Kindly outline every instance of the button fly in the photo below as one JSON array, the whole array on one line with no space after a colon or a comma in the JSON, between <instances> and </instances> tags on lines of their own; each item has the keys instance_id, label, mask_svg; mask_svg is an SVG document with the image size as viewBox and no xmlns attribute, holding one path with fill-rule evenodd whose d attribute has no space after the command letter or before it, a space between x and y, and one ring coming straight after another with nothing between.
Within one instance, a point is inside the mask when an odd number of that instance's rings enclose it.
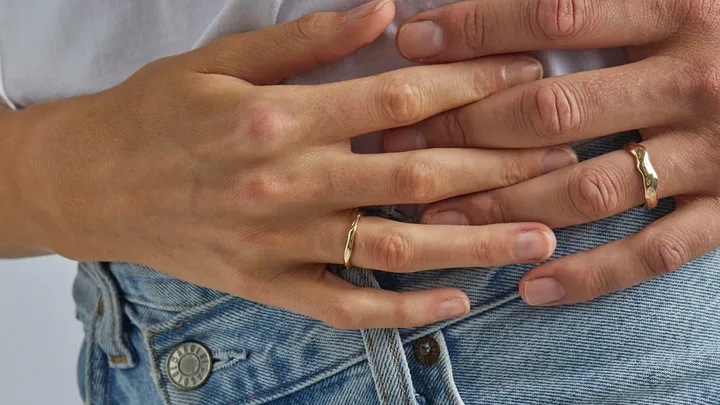
<instances>
[{"instance_id":1,"label":"button fly","mask_svg":"<svg viewBox=\"0 0 720 405\"><path fill-rule=\"evenodd\" d=\"M430 337L423 337L416 341L413 348L413 353L416 360L423 365L433 365L439 360L440 354L440 349L437 341Z\"/></svg>"},{"instance_id":2,"label":"button fly","mask_svg":"<svg viewBox=\"0 0 720 405\"><path fill-rule=\"evenodd\" d=\"M206 382L211 373L211 358L209 350L202 344L195 342L185 342L172 349L170 354L166 363L166 372L173 385L182 390L193 390L198 388Z\"/></svg>"}]
</instances>

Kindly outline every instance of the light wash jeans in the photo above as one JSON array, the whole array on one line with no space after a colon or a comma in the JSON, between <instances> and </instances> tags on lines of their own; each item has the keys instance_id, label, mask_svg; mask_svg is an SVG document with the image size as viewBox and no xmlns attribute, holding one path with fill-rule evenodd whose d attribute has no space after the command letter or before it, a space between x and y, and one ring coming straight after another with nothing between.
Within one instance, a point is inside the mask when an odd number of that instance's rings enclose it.
<instances>
[{"instance_id":1,"label":"light wash jeans","mask_svg":"<svg viewBox=\"0 0 720 405\"><path fill-rule=\"evenodd\" d=\"M74 291L80 320L85 324L86 336L78 367L80 390L87 404L197 405L306 404L316 405L533 404L720 404L720 252L715 251L660 279L585 304L555 308L532 308L520 301L516 283L531 266L514 265L488 269L456 269L400 275L357 269L345 270L333 265L331 269L357 285L403 291L450 285L465 290L471 299L472 311L464 318L420 328L340 331L312 319L185 283L140 265L121 263L81 263ZM653 212L637 209L598 222L558 230L557 257L585 250L634 233L674 209L669 199ZM212 372L206 384L196 390L179 390L171 384L165 370L165 360L173 347L188 340L206 345L213 357ZM617 149L636 136L628 134L596 140L578 148L583 159ZM439 358L433 364L421 364L413 351L414 344L422 337L432 337ZM400 213L387 209L384 216L402 220Z\"/></svg>"}]
</instances>

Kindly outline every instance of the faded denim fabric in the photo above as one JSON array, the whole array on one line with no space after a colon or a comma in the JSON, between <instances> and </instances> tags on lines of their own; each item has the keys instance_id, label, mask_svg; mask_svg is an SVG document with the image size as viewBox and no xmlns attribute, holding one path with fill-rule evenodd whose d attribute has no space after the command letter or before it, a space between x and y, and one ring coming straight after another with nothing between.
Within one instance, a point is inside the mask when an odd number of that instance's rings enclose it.
<instances>
[{"instance_id":1,"label":"faded denim fabric","mask_svg":"<svg viewBox=\"0 0 720 405\"><path fill-rule=\"evenodd\" d=\"M332 266L332 270L357 285L403 291L442 286L459 287L470 295L473 310L464 318L419 328L352 331L339 331L312 319L185 283L140 265L123 263L81 263L75 291L79 318L86 324L87 340L80 361L80 384L87 404L207 405L294 404L424 405L495 404L720 404L720 291L720 252L715 251L660 279L585 304L555 308L530 308L517 295L517 282L532 265L516 265L485 269L455 269L401 275ZM658 209L650 212L640 208L597 222L558 230L558 257L588 249L634 233L673 210L672 200L664 200ZM185 341L197 341L209 347L214 359L213 371L206 385L196 390L182 392L170 384L163 364L172 347ZM424 336L432 336L440 346L440 361L430 366L420 365L413 355L413 342ZM584 159L619 148L637 135L627 134L599 139L578 148ZM389 209L368 209L368 213L405 221L399 211Z\"/></svg>"}]
</instances>

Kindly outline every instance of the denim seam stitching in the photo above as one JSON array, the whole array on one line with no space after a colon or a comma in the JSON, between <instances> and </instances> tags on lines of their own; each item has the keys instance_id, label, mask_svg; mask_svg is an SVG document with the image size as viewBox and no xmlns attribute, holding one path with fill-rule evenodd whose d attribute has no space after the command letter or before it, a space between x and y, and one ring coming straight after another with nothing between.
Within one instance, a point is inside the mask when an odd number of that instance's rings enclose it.
<instances>
[{"instance_id":1,"label":"denim seam stitching","mask_svg":"<svg viewBox=\"0 0 720 405\"><path fill-rule=\"evenodd\" d=\"M85 380L86 378L86 395L85 402L89 403L93 400L95 393L95 386L89 377L91 372L93 372L92 361L94 353L97 349L95 348L96 344L96 339L98 316L96 310L91 317L90 325L87 336L89 337L87 345L86 362L87 362Z\"/></svg>"},{"instance_id":2,"label":"denim seam stitching","mask_svg":"<svg viewBox=\"0 0 720 405\"><path fill-rule=\"evenodd\" d=\"M112 332L111 344L116 353L121 353L117 346L115 339L116 326L113 318L111 321L111 334ZM97 309L99 317L102 323L102 318L107 315L106 312L108 311L103 311L101 316L99 309L102 304L103 308L105 300L102 297L102 290L101 292L101 296L98 300L98 309ZM113 307L111 302L110 305L110 313L113 314ZM115 357L114 354L112 356L108 354L109 359Z\"/></svg>"},{"instance_id":3,"label":"denim seam stitching","mask_svg":"<svg viewBox=\"0 0 720 405\"><path fill-rule=\"evenodd\" d=\"M119 362L113 362L111 359L118 356L109 356L108 360L111 368L116 368L116 365L126 365L130 363L129 358L123 355L123 352L129 353L130 349L128 345L124 342L120 342L125 350L121 350L118 346L117 338L118 339L122 340L123 336L117 333L118 329L117 321L122 322L122 316L119 312L119 307L116 313L116 306L113 298L119 299L118 292L107 280L100 276L99 279L101 286L101 297L98 299L102 301L104 305L109 305L109 314L105 310L102 316L109 316L111 324L111 344L116 354L122 355L126 360ZM108 300L102 299L104 289L108 295ZM105 301L110 301L109 303L105 304Z\"/></svg>"},{"instance_id":4,"label":"denim seam stitching","mask_svg":"<svg viewBox=\"0 0 720 405\"><path fill-rule=\"evenodd\" d=\"M419 364L420 368L421 375L423 378L426 387L430 395L433 405L435 405L437 401L436 400L433 393L432 389L429 383L429 381L424 371L424 368L422 364Z\"/></svg>"},{"instance_id":5,"label":"denim seam stitching","mask_svg":"<svg viewBox=\"0 0 720 405\"><path fill-rule=\"evenodd\" d=\"M383 398L385 405L389 405L389 401L386 388L385 387L382 377L382 373L378 371L377 375L378 377L378 381L381 387ZM367 335L368 347L369 345L371 351L375 352L375 346L370 333L368 333ZM368 359L370 362L370 358L368 355Z\"/></svg>"},{"instance_id":6,"label":"denim seam stitching","mask_svg":"<svg viewBox=\"0 0 720 405\"><path fill-rule=\"evenodd\" d=\"M117 326L115 320L116 319L111 319L111 334L112 332L111 342L113 349L117 352L115 353L119 353L121 352L118 348L117 343L115 339L116 338ZM110 304L110 314L111 318L114 318L115 310L114 301L112 296L110 293L109 302L110 300L109 306Z\"/></svg>"},{"instance_id":7,"label":"denim seam stitching","mask_svg":"<svg viewBox=\"0 0 720 405\"><path fill-rule=\"evenodd\" d=\"M402 370L398 359L396 347L395 343L392 337L392 330L386 329L387 334L386 335L388 339L393 357L393 360L396 367L397 375L399 383L401 388L401 392L405 403L409 405L409 401L408 397L406 393L405 381L402 377Z\"/></svg>"},{"instance_id":8,"label":"denim seam stitching","mask_svg":"<svg viewBox=\"0 0 720 405\"><path fill-rule=\"evenodd\" d=\"M165 399L166 405L171 405L169 393L161 370L162 366L159 357L155 348L155 337L158 333L151 332L148 337L148 345L150 348L154 362L157 368L158 374L157 378L161 389L162 389L163 398Z\"/></svg>"},{"instance_id":9,"label":"denim seam stitching","mask_svg":"<svg viewBox=\"0 0 720 405\"><path fill-rule=\"evenodd\" d=\"M380 385L383 397L384 403L387 405L389 405L389 400L387 392L382 376L383 372L376 367L378 382ZM361 276L365 285L372 288L373 284L369 276L370 270L362 270L358 269ZM375 346L372 337L372 330L368 329L366 334L369 348L375 354ZM370 362L370 355L368 355L368 359Z\"/></svg>"},{"instance_id":10,"label":"denim seam stitching","mask_svg":"<svg viewBox=\"0 0 720 405\"><path fill-rule=\"evenodd\" d=\"M456 388L448 379L448 375L452 375L451 362L449 356L449 349L445 340L443 332L439 329L435 334L435 339L440 341L445 353L447 354L447 358L445 359L441 357L441 363L445 368L446 372L441 373L441 377L444 383L443 386L445 394L449 402L459 402L453 399L460 398L460 403L462 404L462 399L457 392Z\"/></svg>"},{"instance_id":11,"label":"denim seam stitching","mask_svg":"<svg viewBox=\"0 0 720 405\"><path fill-rule=\"evenodd\" d=\"M110 398L111 374L112 369L108 369L107 371L106 394L106 405L110 405Z\"/></svg>"},{"instance_id":12,"label":"denim seam stitching","mask_svg":"<svg viewBox=\"0 0 720 405\"><path fill-rule=\"evenodd\" d=\"M446 397L447 397L449 402L455 402L454 400L454 396L452 395L448 392L448 388L450 384L447 378L446 373L442 372L440 373L443 383L444 393Z\"/></svg>"}]
</instances>

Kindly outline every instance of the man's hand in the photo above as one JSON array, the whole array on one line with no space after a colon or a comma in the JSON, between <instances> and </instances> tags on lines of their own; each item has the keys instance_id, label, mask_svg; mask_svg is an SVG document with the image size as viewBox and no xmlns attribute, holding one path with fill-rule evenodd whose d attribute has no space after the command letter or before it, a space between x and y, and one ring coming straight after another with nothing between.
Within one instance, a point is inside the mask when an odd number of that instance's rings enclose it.
<instances>
[{"instance_id":1,"label":"man's hand","mask_svg":"<svg viewBox=\"0 0 720 405\"><path fill-rule=\"evenodd\" d=\"M678 210L633 236L593 250L547 263L529 272L521 282L520 290L524 299L532 305L554 305L580 302L663 275L720 245L720 51L720 0L482 0L462 2L419 14L403 24L396 39L400 52L410 59L429 63L467 60L486 55L543 49L625 47L632 63L628 65L552 78L520 86L468 106L440 115L412 127L387 133L385 147L393 152L415 149L412 145L426 145L430 148L466 147L479 148L524 148L555 145L639 128L660 178L660 197L676 197ZM593 221L630 209L644 202L643 187L632 156L627 151L617 151L514 186L440 202L429 207L423 215L424 222L439 224L486 224L537 220L556 228Z\"/></svg>"},{"instance_id":2,"label":"man's hand","mask_svg":"<svg viewBox=\"0 0 720 405\"><path fill-rule=\"evenodd\" d=\"M325 270L325 263L343 263L342 253L356 206L433 202L466 193L506 186L575 162L563 146L564 160L556 160L558 147L493 152L468 149L420 151L393 154L355 155L350 150L350 138L365 133L409 125L517 85L541 78L540 63L528 57L506 56L439 66L415 67L357 80L313 86L276 86L283 79L318 64L339 59L375 39L394 20L394 4L377 0L348 13L320 13L262 31L229 36L196 51L151 63L119 86L101 93L32 107L4 121L0 165L0 228L0 243L40 246L74 259L144 263L181 279L259 302L289 309L327 322L339 328L408 327L460 316L469 310L469 300L461 290L448 288L404 293L357 288ZM454 266L482 266L547 259L556 246L552 230L538 222L471 227L406 224L369 217L360 222L352 264L398 273Z\"/></svg>"}]
</instances>

